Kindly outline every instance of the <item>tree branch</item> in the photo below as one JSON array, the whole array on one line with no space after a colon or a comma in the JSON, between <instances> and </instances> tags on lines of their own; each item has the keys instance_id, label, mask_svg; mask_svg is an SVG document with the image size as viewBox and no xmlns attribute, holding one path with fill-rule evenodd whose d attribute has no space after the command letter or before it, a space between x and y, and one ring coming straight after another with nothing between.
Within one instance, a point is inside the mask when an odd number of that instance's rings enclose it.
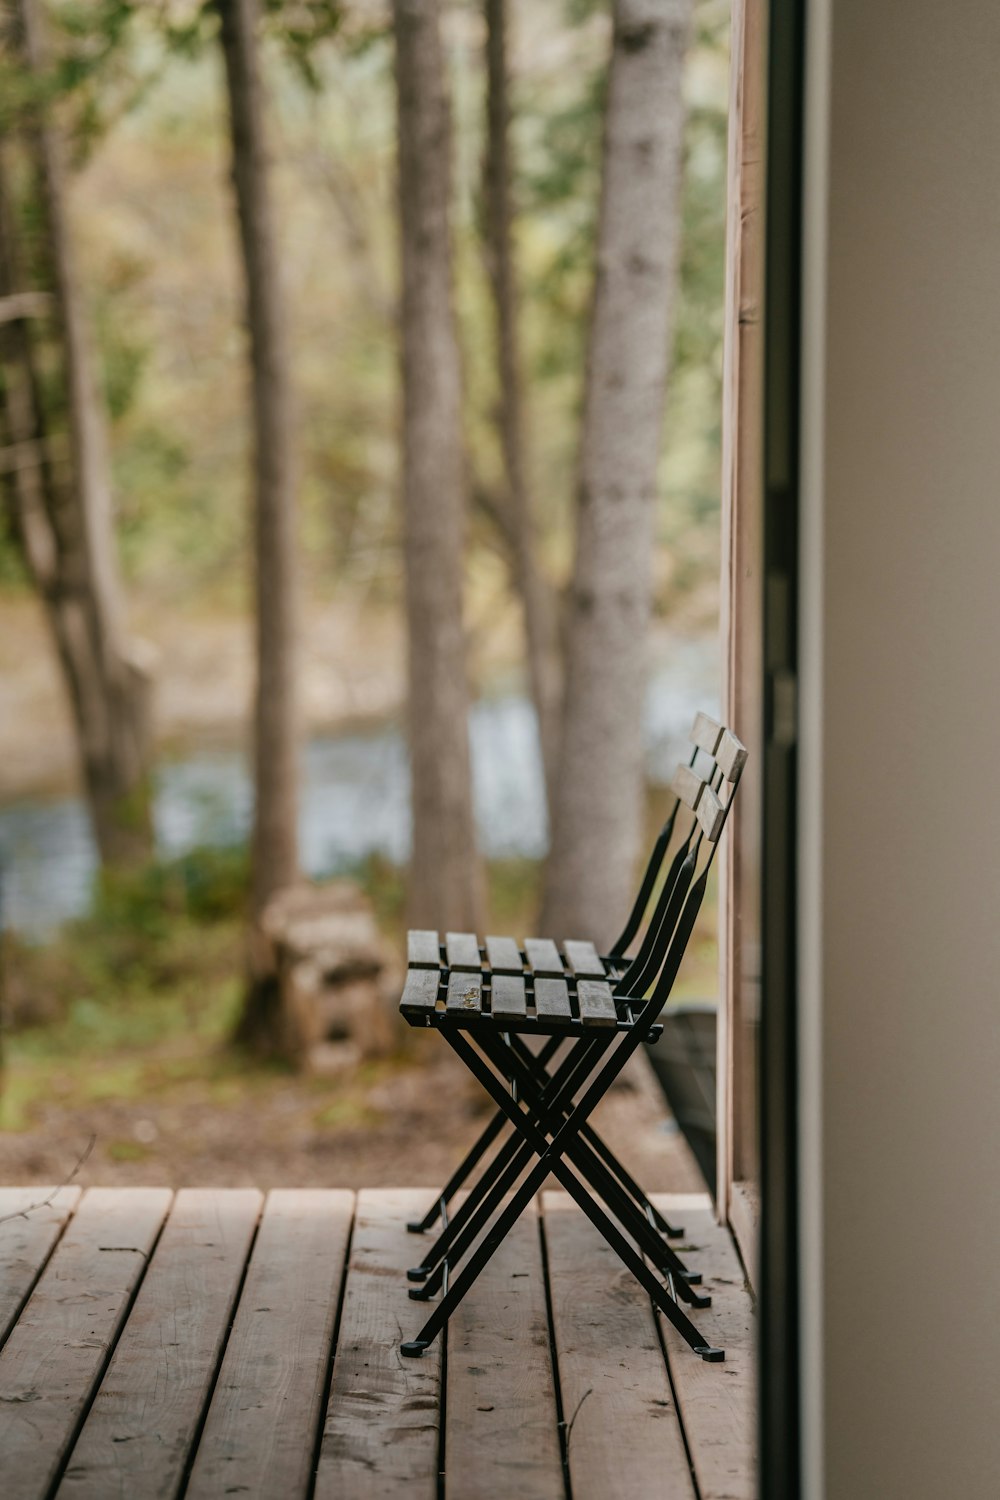
<instances>
[{"instance_id":1,"label":"tree branch","mask_svg":"<svg viewBox=\"0 0 1000 1500\"><path fill-rule=\"evenodd\" d=\"M0 1225L11 1220L22 1218L27 1219L28 1215L52 1204L58 1193L73 1182L88 1159L96 1143L96 1134L92 1134L86 1146L69 1175L43 1199L31 1204L20 1210L0 1216Z\"/></svg>"}]
</instances>

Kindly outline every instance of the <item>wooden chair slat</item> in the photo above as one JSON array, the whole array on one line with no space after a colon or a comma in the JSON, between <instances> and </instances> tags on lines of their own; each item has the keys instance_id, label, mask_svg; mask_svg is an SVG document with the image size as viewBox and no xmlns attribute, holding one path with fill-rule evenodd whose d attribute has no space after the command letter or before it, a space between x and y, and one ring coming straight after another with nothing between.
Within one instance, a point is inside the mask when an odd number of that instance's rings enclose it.
<instances>
[{"instance_id":1,"label":"wooden chair slat","mask_svg":"<svg viewBox=\"0 0 1000 1500\"><path fill-rule=\"evenodd\" d=\"M704 713L700 712L696 715L689 737L692 743L714 757L721 737L723 733L723 727Z\"/></svg>"},{"instance_id":2,"label":"wooden chair slat","mask_svg":"<svg viewBox=\"0 0 1000 1500\"><path fill-rule=\"evenodd\" d=\"M614 1027L617 1023L617 1015L611 987L608 983L585 979L580 979L577 990L581 1023L589 1027Z\"/></svg>"},{"instance_id":3,"label":"wooden chair slat","mask_svg":"<svg viewBox=\"0 0 1000 1500\"><path fill-rule=\"evenodd\" d=\"M437 999L440 975L438 969L410 969L407 974L406 982L400 1004L401 1014L417 1016L433 1010Z\"/></svg>"},{"instance_id":4,"label":"wooden chair slat","mask_svg":"<svg viewBox=\"0 0 1000 1500\"><path fill-rule=\"evenodd\" d=\"M549 939L527 938L525 942L525 950L529 966L536 977L561 978L564 974L563 965L555 943Z\"/></svg>"},{"instance_id":5,"label":"wooden chair slat","mask_svg":"<svg viewBox=\"0 0 1000 1500\"><path fill-rule=\"evenodd\" d=\"M523 977L495 973L492 982L492 1013L494 1017L515 1019L525 1017L527 1012L526 1001L526 986Z\"/></svg>"},{"instance_id":6,"label":"wooden chair slat","mask_svg":"<svg viewBox=\"0 0 1000 1500\"><path fill-rule=\"evenodd\" d=\"M483 984L481 975L459 970L451 973L448 981L447 1009L449 1013L482 1014L482 994Z\"/></svg>"},{"instance_id":7,"label":"wooden chair slat","mask_svg":"<svg viewBox=\"0 0 1000 1500\"><path fill-rule=\"evenodd\" d=\"M440 964L440 956L438 932L429 930L411 930L407 936L407 956L408 966L412 968L438 968Z\"/></svg>"},{"instance_id":8,"label":"wooden chair slat","mask_svg":"<svg viewBox=\"0 0 1000 1500\"><path fill-rule=\"evenodd\" d=\"M539 1017L566 1019L570 1019L572 1014L567 983L563 980L547 977L536 978L534 989L536 1013Z\"/></svg>"},{"instance_id":9,"label":"wooden chair slat","mask_svg":"<svg viewBox=\"0 0 1000 1500\"><path fill-rule=\"evenodd\" d=\"M569 967L577 979L605 979L606 975L604 967L593 943L568 939L564 944L564 950Z\"/></svg>"},{"instance_id":10,"label":"wooden chair slat","mask_svg":"<svg viewBox=\"0 0 1000 1500\"><path fill-rule=\"evenodd\" d=\"M717 841L721 832L724 820L724 809L714 791L706 785L699 801L696 815L707 839L711 842Z\"/></svg>"},{"instance_id":11,"label":"wooden chair slat","mask_svg":"<svg viewBox=\"0 0 1000 1500\"><path fill-rule=\"evenodd\" d=\"M523 968L520 951L515 939L505 936L487 936L485 942L489 967L496 974L521 975Z\"/></svg>"},{"instance_id":12,"label":"wooden chair slat","mask_svg":"<svg viewBox=\"0 0 1000 1500\"><path fill-rule=\"evenodd\" d=\"M481 970L481 958L476 934L448 932L446 936L446 954L449 968L477 972Z\"/></svg>"},{"instance_id":13,"label":"wooden chair slat","mask_svg":"<svg viewBox=\"0 0 1000 1500\"><path fill-rule=\"evenodd\" d=\"M748 757L748 749L729 731L725 729L715 759L729 782L737 782Z\"/></svg>"},{"instance_id":14,"label":"wooden chair slat","mask_svg":"<svg viewBox=\"0 0 1000 1500\"><path fill-rule=\"evenodd\" d=\"M675 772L671 784L671 788L675 795L688 807L692 810L696 810L706 782L693 769L685 765L680 765Z\"/></svg>"}]
</instances>

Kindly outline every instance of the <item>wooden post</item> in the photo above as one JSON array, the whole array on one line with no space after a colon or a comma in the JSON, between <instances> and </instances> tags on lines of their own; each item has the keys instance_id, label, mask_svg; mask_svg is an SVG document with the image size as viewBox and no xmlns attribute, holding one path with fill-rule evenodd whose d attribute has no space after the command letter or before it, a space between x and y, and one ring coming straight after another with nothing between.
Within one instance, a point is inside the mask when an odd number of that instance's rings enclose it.
<instances>
[{"instance_id":1,"label":"wooden post","mask_svg":"<svg viewBox=\"0 0 1000 1500\"><path fill-rule=\"evenodd\" d=\"M733 815L720 878L720 1002L718 1037L718 1214L726 1222L733 1216L733 1181L754 1181L758 1176L756 1083L759 998L759 916L761 689L762 410L763 372L762 328L766 5L763 0L734 0L732 13L723 420L722 565L723 715L751 752Z\"/></svg>"}]
</instances>

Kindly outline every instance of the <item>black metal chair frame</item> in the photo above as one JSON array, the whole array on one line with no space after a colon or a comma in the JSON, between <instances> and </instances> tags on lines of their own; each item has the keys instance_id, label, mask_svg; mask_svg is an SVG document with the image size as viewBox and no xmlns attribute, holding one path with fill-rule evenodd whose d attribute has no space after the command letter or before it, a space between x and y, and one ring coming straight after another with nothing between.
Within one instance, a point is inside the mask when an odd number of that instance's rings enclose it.
<instances>
[{"instance_id":1,"label":"black metal chair frame","mask_svg":"<svg viewBox=\"0 0 1000 1500\"><path fill-rule=\"evenodd\" d=\"M437 1028L497 1105L496 1113L413 1232L427 1231L440 1217L442 1229L420 1264L408 1272L415 1301L442 1294L416 1338L402 1344L404 1355L419 1356L439 1333L508 1232L550 1174L565 1188L692 1348L705 1360L721 1360L725 1352L708 1344L679 1304L706 1308L711 1300L694 1290L702 1276L686 1266L668 1240L684 1233L667 1222L589 1122L591 1113L639 1046L659 1034L658 1018L670 994L705 893L709 873L746 758L746 750L730 732L700 713L691 732L695 750L674 778L675 801L657 839L624 929L602 962L607 980L614 984L614 1021L594 1026L533 1016L518 1024L498 1021L481 1009L470 1015L439 1008L437 987L423 982L419 1007L403 998L401 1007L409 1022ZM681 810L686 807L693 817L675 852L635 957L624 956L638 933L664 865ZM503 1132L505 1124L514 1127L486 1165L456 1213L449 1217L449 1204ZM441 986L447 991L448 949L439 950ZM695 770L700 751L712 761L705 777ZM546 1038L537 1053L524 1043L530 1034Z\"/></svg>"}]
</instances>

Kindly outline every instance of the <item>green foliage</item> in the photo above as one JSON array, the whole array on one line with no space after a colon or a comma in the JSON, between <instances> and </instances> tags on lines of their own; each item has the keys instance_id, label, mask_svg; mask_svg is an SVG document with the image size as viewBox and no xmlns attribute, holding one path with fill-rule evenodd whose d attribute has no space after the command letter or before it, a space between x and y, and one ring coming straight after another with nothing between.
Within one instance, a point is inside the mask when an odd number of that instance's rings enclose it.
<instances>
[{"instance_id":1,"label":"green foliage","mask_svg":"<svg viewBox=\"0 0 1000 1500\"><path fill-rule=\"evenodd\" d=\"M0 1129L24 1129L36 1108L51 1102L55 1094L76 1113L95 1101L143 1098L192 1077L219 1079L249 1070L222 1051L241 1004L242 924L231 920L207 925L177 916L154 940L144 939L139 949L128 940L127 929L109 937L82 926L70 927L44 948L20 948L9 940L5 971L15 1023L5 1042L7 1068L0 1100Z\"/></svg>"},{"instance_id":2,"label":"green foliage","mask_svg":"<svg viewBox=\"0 0 1000 1500\"><path fill-rule=\"evenodd\" d=\"M209 924L243 916L249 889L249 861L245 845L199 847L175 858L151 862L138 870L103 875L92 913L80 926L81 932L99 934L101 939L113 942L118 937L137 935L141 941L162 939L177 918Z\"/></svg>"},{"instance_id":3,"label":"green foliage","mask_svg":"<svg viewBox=\"0 0 1000 1500\"><path fill-rule=\"evenodd\" d=\"M316 46L338 34L343 18L343 7L339 0L265 0L262 9L270 30L277 36L283 47L287 58L304 84L311 90L318 91L322 85L322 75L315 62Z\"/></svg>"},{"instance_id":4,"label":"green foliage","mask_svg":"<svg viewBox=\"0 0 1000 1500\"><path fill-rule=\"evenodd\" d=\"M21 550L20 544L15 532L12 509L6 504L6 495L0 497L0 590L12 593L18 593L27 586L29 581Z\"/></svg>"},{"instance_id":5,"label":"green foliage","mask_svg":"<svg viewBox=\"0 0 1000 1500\"><path fill-rule=\"evenodd\" d=\"M245 849L203 849L102 881L92 914L68 925L43 945L26 944L7 933L3 957L9 1068L0 1100L0 1128L22 1129L33 1106L48 1097L54 1071L61 1071L81 1107L96 1100L135 1097L172 1081L170 1049L196 1047L179 1060L183 1072L231 1073L238 1064L213 1060L230 1034L242 997L244 911L248 889L248 862Z\"/></svg>"}]
</instances>

